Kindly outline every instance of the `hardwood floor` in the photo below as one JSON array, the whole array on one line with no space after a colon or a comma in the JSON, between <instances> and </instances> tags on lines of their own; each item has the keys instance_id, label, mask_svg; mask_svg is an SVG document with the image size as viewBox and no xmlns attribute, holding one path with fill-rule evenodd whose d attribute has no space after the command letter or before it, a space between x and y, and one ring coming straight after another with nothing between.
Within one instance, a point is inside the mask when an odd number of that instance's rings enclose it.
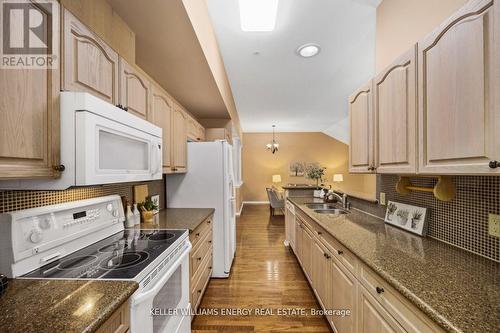
<instances>
[{"instance_id":1,"label":"hardwood floor","mask_svg":"<svg viewBox=\"0 0 500 333\"><path fill-rule=\"evenodd\" d=\"M293 253L283 245L284 237L284 216L269 217L268 205L258 205L254 206L246 205L237 223L237 251L230 278L226 279L211 279L200 307L201 311L211 311L216 310L220 314L224 308L234 310L240 309L251 311L251 315L217 316L202 315L196 316L192 323L192 332L202 333L233 332L332 332L324 316L298 315L291 314L287 316L278 315L278 309L310 310L320 308L308 283ZM265 311L273 311L273 315L265 314L257 315L256 311L260 310Z\"/></svg>"}]
</instances>

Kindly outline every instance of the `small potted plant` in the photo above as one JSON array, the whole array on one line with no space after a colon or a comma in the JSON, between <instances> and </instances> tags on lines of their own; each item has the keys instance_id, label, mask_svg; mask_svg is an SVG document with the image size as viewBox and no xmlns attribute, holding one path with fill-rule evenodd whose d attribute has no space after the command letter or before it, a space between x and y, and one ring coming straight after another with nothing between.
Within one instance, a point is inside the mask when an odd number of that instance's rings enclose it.
<instances>
[{"instance_id":1,"label":"small potted plant","mask_svg":"<svg viewBox=\"0 0 500 333\"><path fill-rule=\"evenodd\" d=\"M409 214L409 211L404 209L400 209L399 211L398 209L397 216L398 216L400 225L404 226L405 224L406 226Z\"/></svg>"},{"instance_id":2,"label":"small potted plant","mask_svg":"<svg viewBox=\"0 0 500 333\"><path fill-rule=\"evenodd\" d=\"M145 199L145 201L139 204L138 207L141 213L142 221L144 223L153 223L153 217L155 213L158 209L158 206L154 203L150 197L149 197Z\"/></svg>"},{"instance_id":3,"label":"small potted plant","mask_svg":"<svg viewBox=\"0 0 500 333\"><path fill-rule=\"evenodd\" d=\"M422 217L422 212L415 210L416 211L412 212L411 219L411 227L412 229L416 229Z\"/></svg>"},{"instance_id":4,"label":"small potted plant","mask_svg":"<svg viewBox=\"0 0 500 333\"><path fill-rule=\"evenodd\" d=\"M393 203L392 202L388 204L387 210L388 214L387 219L390 221L392 221L392 218L394 214L397 210L397 206Z\"/></svg>"}]
</instances>

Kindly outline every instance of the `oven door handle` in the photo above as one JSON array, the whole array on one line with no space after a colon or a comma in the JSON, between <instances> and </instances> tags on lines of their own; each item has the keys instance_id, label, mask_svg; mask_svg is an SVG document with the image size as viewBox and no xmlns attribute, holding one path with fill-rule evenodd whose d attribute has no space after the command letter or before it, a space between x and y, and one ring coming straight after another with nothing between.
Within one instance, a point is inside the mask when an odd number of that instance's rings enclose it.
<instances>
[{"instance_id":1,"label":"oven door handle","mask_svg":"<svg viewBox=\"0 0 500 333\"><path fill-rule=\"evenodd\" d=\"M172 275L184 259L188 256L192 246L190 242L188 242L188 246L184 249L182 254L178 258L165 273L161 278L161 279L156 282L153 288L143 293L141 293L136 296L132 297L131 306L135 306L141 303L145 300L157 294L158 292Z\"/></svg>"}]
</instances>

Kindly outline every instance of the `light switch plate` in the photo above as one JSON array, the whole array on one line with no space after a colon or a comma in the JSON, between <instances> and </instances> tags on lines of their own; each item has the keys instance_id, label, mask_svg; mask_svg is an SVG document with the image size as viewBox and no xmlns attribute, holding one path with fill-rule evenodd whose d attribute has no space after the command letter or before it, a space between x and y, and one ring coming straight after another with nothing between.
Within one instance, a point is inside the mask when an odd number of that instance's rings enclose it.
<instances>
[{"instance_id":1,"label":"light switch plate","mask_svg":"<svg viewBox=\"0 0 500 333\"><path fill-rule=\"evenodd\" d=\"M386 204L386 194L384 192L380 192L380 204L385 206Z\"/></svg>"},{"instance_id":2,"label":"light switch plate","mask_svg":"<svg viewBox=\"0 0 500 333\"><path fill-rule=\"evenodd\" d=\"M490 235L493 236L500 237L500 215L490 213L488 218L489 226L488 230Z\"/></svg>"}]
</instances>

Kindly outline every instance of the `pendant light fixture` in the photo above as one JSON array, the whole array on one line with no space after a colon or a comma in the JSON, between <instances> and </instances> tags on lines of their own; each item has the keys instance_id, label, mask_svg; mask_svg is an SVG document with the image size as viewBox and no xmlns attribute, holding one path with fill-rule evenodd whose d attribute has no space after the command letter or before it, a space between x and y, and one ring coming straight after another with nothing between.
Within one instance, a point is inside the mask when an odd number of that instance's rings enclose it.
<instances>
[{"instance_id":1,"label":"pendant light fixture","mask_svg":"<svg viewBox=\"0 0 500 333\"><path fill-rule=\"evenodd\" d=\"M267 144L266 146L267 150L269 150L274 154L278 151L279 147L279 145L276 140L275 135L275 125L272 125L273 129L273 136L272 143Z\"/></svg>"}]
</instances>

